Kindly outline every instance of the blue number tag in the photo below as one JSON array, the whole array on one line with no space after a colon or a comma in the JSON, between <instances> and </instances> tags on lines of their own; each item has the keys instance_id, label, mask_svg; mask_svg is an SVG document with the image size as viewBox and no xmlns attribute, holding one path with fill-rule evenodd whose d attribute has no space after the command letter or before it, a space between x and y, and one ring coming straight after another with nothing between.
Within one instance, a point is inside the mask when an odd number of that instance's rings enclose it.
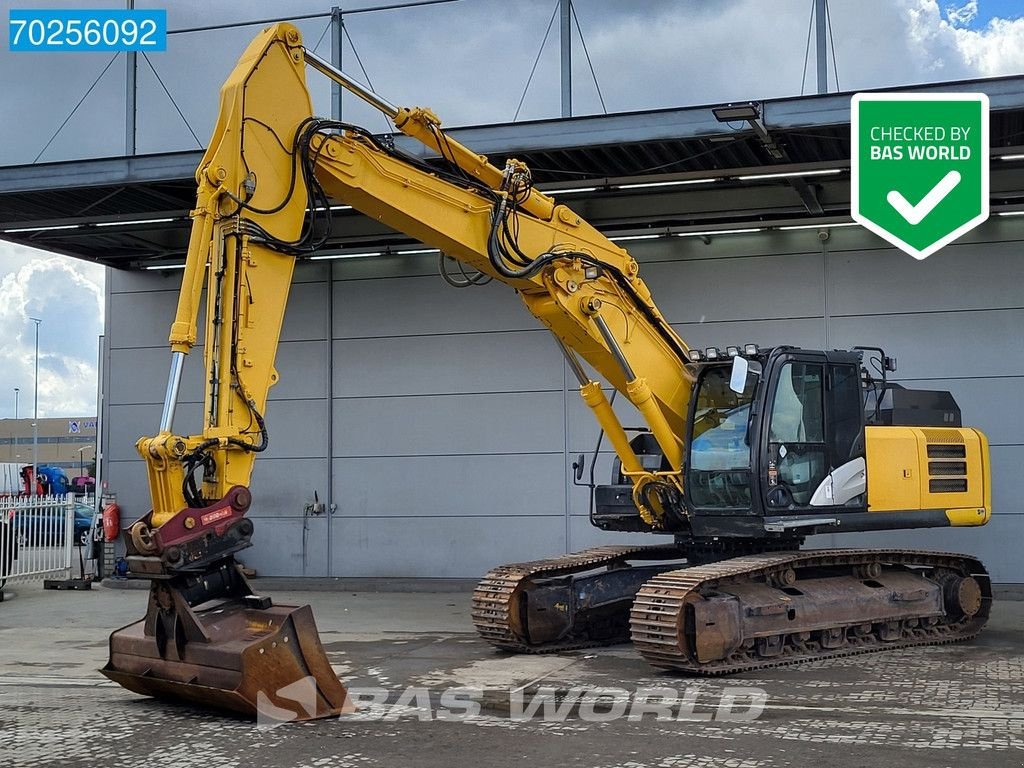
<instances>
[{"instance_id":1,"label":"blue number tag","mask_svg":"<svg viewBox=\"0 0 1024 768\"><path fill-rule=\"evenodd\" d=\"M167 10L83 10L65 9L41 10L11 9L9 13L9 47L11 51L166 51Z\"/></svg>"}]
</instances>

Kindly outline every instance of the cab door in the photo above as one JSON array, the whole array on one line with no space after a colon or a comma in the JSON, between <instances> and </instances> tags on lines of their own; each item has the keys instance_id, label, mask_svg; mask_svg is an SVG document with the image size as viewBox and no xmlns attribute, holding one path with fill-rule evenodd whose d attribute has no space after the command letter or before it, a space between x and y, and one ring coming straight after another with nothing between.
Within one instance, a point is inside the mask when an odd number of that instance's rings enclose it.
<instances>
[{"instance_id":1,"label":"cab door","mask_svg":"<svg viewBox=\"0 0 1024 768\"><path fill-rule=\"evenodd\" d=\"M776 358L771 369L768 391L769 406L762 423L761 489L765 510L776 513L799 512L840 507L847 511L866 507L866 480L863 453L863 407L858 360L849 353L817 353L800 351Z\"/></svg>"}]
</instances>

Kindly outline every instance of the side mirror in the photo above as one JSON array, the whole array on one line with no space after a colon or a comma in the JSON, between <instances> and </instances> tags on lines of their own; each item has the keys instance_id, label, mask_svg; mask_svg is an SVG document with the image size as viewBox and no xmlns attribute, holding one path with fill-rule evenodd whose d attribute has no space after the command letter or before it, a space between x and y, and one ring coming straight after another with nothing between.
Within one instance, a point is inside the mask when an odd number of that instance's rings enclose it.
<instances>
[{"instance_id":1,"label":"side mirror","mask_svg":"<svg viewBox=\"0 0 1024 768\"><path fill-rule=\"evenodd\" d=\"M732 358L733 361L729 386L732 391L737 394L741 394L745 391L748 375L758 376L762 371L760 363L749 361L745 358L738 355Z\"/></svg>"},{"instance_id":2,"label":"side mirror","mask_svg":"<svg viewBox=\"0 0 1024 768\"><path fill-rule=\"evenodd\" d=\"M572 467L574 471L575 481L579 482L582 478L585 466L585 457L582 453L578 455L577 460L572 463Z\"/></svg>"}]
</instances>

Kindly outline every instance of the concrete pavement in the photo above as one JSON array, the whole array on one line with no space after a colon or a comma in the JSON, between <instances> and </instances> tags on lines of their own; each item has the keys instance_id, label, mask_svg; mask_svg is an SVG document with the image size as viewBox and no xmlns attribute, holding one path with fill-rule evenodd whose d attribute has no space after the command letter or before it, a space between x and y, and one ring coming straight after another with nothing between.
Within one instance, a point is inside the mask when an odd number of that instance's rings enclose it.
<instances>
[{"instance_id":1,"label":"concrete pavement","mask_svg":"<svg viewBox=\"0 0 1024 768\"><path fill-rule=\"evenodd\" d=\"M548 656L512 656L495 653L471 631L468 593L275 592L275 603L312 604L328 655L337 672L365 703L359 715L261 730L249 721L142 698L109 683L96 670L105 663L108 632L143 616L146 591L96 587L88 593L45 592L35 584L11 587L17 595L0 605L0 766L128 766L132 768L242 766L590 766L594 768L773 768L777 766L899 766L903 768L954 766L1021 766L1024 759L1024 602L997 602L988 630L970 644L873 654L707 681L653 671L627 646ZM615 697L593 704L600 692L624 692L635 705L636 692L667 688L689 703L660 716L626 708L615 718L596 723L593 716L615 711ZM481 705L473 717L444 718L467 710L439 697L453 686ZM755 692L735 706L736 719L720 719L723 695L740 688ZM759 690L763 697L756 719L743 719ZM533 718L516 719L517 706L537 706Z\"/></svg>"}]
</instances>

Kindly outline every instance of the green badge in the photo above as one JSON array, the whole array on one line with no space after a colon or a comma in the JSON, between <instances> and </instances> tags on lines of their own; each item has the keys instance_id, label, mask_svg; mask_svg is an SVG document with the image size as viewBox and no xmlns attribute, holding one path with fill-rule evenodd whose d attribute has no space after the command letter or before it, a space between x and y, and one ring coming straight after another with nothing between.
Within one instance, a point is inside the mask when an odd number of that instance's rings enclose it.
<instances>
[{"instance_id":1,"label":"green badge","mask_svg":"<svg viewBox=\"0 0 1024 768\"><path fill-rule=\"evenodd\" d=\"M851 107L852 154L852 218L917 259L923 259L985 221L989 214L989 103L986 94L949 94L866 93L853 95Z\"/></svg>"}]
</instances>

